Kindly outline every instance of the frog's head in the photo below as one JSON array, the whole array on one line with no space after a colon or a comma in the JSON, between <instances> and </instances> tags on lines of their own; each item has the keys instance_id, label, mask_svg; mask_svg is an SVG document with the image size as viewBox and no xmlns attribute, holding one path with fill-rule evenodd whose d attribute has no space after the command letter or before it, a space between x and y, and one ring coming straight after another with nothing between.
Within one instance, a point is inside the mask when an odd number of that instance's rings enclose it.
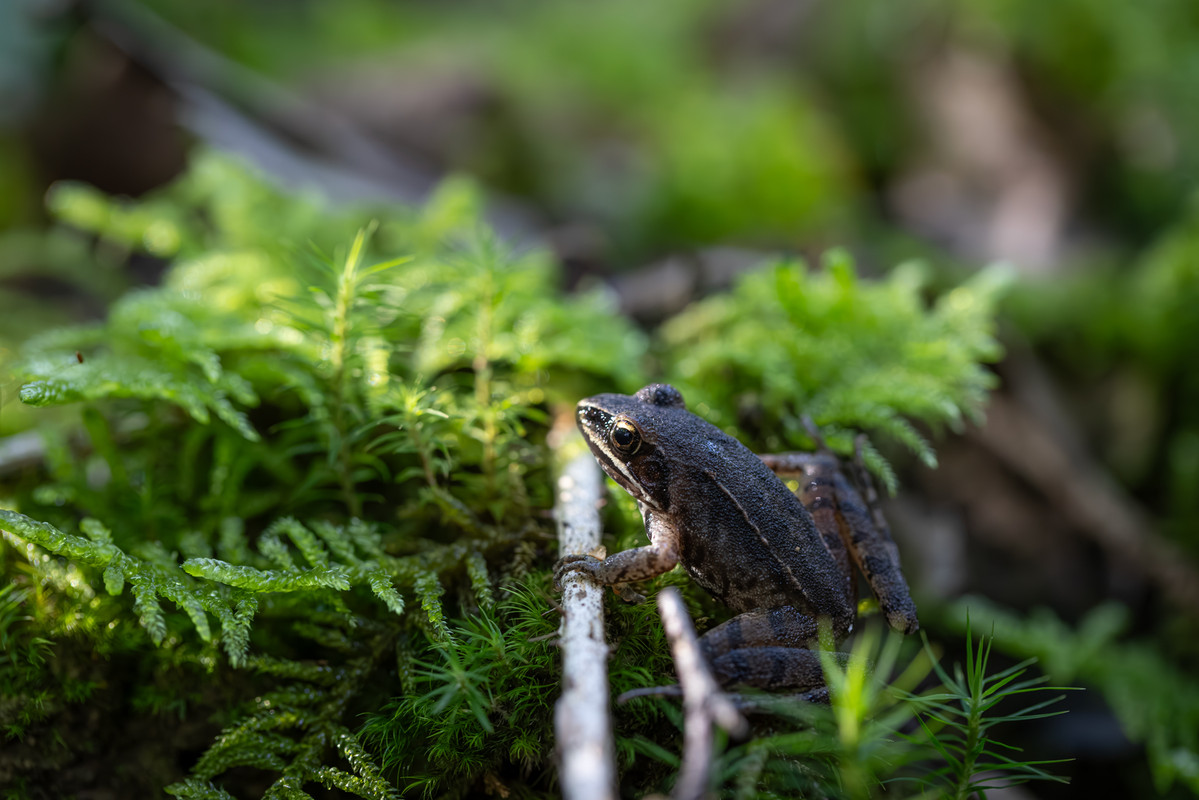
<instances>
[{"instance_id":1,"label":"frog's head","mask_svg":"<svg viewBox=\"0 0 1199 800\"><path fill-rule=\"evenodd\" d=\"M672 386L665 384L650 384L633 395L601 394L579 401L577 408L577 419L580 430L603 470L635 498L654 509L666 510L672 458L667 451L672 431L677 430L682 417L690 417L681 393Z\"/></svg>"}]
</instances>

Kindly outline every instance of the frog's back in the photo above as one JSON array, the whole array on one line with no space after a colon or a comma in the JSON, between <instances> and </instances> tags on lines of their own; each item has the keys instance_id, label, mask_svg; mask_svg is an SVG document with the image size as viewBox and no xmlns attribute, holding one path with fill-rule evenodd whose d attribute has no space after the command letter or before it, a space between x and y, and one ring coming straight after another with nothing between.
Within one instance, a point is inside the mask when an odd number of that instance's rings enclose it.
<instances>
[{"instance_id":1,"label":"frog's back","mask_svg":"<svg viewBox=\"0 0 1199 800\"><path fill-rule=\"evenodd\" d=\"M680 531L680 561L695 580L724 604L737 611L788 606L803 608L848 624L853 616L851 577L838 568L837 559L796 496L744 445L706 422L702 428L694 429L687 475L677 475L672 488L672 511L677 509Z\"/></svg>"}]
</instances>

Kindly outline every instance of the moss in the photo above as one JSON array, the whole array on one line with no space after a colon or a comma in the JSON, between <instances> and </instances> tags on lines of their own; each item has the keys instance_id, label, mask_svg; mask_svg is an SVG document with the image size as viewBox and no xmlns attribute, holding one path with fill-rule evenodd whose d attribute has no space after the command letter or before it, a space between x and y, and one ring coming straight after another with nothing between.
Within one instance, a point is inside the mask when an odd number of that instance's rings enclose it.
<instances>
[{"instance_id":1,"label":"moss","mask_svg":"<svg viewBox=\"0 0 1199 800\"><path fill-rule=\"evenodd\" d=\"M644 381L651 343L596 295L561 296L553 261L541 251L514 252L480 224L478 198L468 183L450 181L421 209L322 210L309 198L281 194L231 162L208 156L172 187L132 205L74 185L55 191L52 208L108 245L151 251L169 262L161 287L128 292L97 324L56 328L28 340L14 364L23 402L47 417L45 459L36 478L14 484L1 511L12 654L0 667L11 693L0 713L9 737L43 741L105 681L119 685L143 714L220 721L215 739L182 760L166 791L179 797L300 796L327 791L374 798L403 793L454 797L484 788L522 796L553 796L551 711L558 678L547 570L553 560L548 432L552 417L586 392L634 389ZM880 284L859 280L845 257L833 253L824 271L771 263L665 325L651 344L668 377L683 384L704 415L760 443L802 446L806 410L843 450L858 430L890 435L931 461L932 450L912 424L952 425L976 413L990 382L980 363L999 352L989 330L997 281L985 276L926 306L918 272L903 268ZM668 784L679 716L670 701L651 699L618 711L618 749L627 785L650 791ZM670 681L670 663L652 605L611 607L614 691ZM136 674L94 668L77 677L45 668L46 652L72 653L68 640L142 663ZM622 500L613 504L610 526L624 541L641 534L635 512ZM721 612L692 593L690 610L700 618ZM190 675L176 691L153 676ZM865 451L881 475L891 475L881 454ZM226 680L236 698L202 689Z\"/></svg>"}]
</instances>

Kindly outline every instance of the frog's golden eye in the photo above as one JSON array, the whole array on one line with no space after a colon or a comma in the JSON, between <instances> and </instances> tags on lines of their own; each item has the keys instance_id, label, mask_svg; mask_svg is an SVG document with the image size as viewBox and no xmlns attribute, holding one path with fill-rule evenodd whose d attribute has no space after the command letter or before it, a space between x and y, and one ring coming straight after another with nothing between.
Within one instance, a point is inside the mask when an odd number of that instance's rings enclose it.
<instances>
[{"instance_id":1,"label":"frog's golden eye","mask_svg":"<svg viewBox=\"0 0 1199 800\"><path fill-rule=\"evenodd\" d=\"M615 449L626 455L631 455L637 451L641 442L641 435L635 424L626 419L618 419L612 427L609 436L611 442Z\"/></svg>"}]
</instances>

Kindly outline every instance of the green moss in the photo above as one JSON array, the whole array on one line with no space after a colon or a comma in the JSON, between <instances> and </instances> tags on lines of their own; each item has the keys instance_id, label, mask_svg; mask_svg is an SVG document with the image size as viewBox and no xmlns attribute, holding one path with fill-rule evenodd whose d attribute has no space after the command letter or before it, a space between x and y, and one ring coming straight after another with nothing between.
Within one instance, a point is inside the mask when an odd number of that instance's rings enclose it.
<instances>
[{"instance_id":1,"label":"green moss","mask_svg":"<svg viewBox=\"0 0 1199 800\"><path fill-rule=\"evenodd\" d=\"M152 661L184 655L210 664L220 647L230 664L258 674L259 698L229 726L174 794L205 797L235 765L277 772L272 793L293 794L312 783L374 797L391 793L348 727L401 637L453 645L449 616L495 605L494 583L525 543L550 538L546 420L565 376L606 386L626 381L645 344L596 297L557 298L553 265L542 253L513 254L479 226L476 196L467 184L451 183L422 211L320 213L309 199L283 196L231 162L209 157L175 185L135 205L113 201L83 187L61 187L51 203L60 214L110 242L174 257L161 287L126 294L101 324L52 330L27 342L14 366L26 406L74 409L63 428L48 429L57 448L40 483L10 495L0 521L11 544L4 561L22 605L32 603L36 631L55 619L95 636L106 621L125 617L141 625L113 624L113 635ZM25 667L54 640L30 636L12 664L15 702L2 710L10 734L53 716L33 713L45 683ZM304 250L279 241L290 236L313 243Z\"/></svg>"},{"instance_id":2,"label":"green moss","mask_svg":"<svg viewBox=\"0 0 1199 800\"><path fill-rule=\"evenodd\" d=\"M925 272L918 264L901 265L880 282L859 280L848 254L835 250L826 256L823 270L815 271L800 262L780 262L745 275L732 291L697 303L664 325L661 340L668 371L689 398L702 398L696 408L702 416L767 452L815 447L802 418L807 414L822 430L833 450L852 454L854 432L870 432L905 446L931 467L936 464L932 447L911 421L917 421L936 431L946 426L959 430L966 419L979 419L987 391L996 380L981 364L999 358L992 317L995 304L1010 277L1000 269L988 270L937 298L930 308L924 300ZM863 455L893 492L896 481L886 461L870 446Z\"/></svg>"},{"instance_id":3,"label":"green moss","mask_svg":"<svg viewBox=\"0 0 1199 800\"><path fill-rule=\"evenodd\" d=\"M554 560L548 424L585 393L635 389L645 381L649 342L597 295L560 296L553 260L539 251L514 252L479 224L479 197L467 182L448 181L423 209L330 210L271 188L232 163L209 155L176 184L138 203L116 202L82 186L59 187L51 200L56 211L109 246L151 251L170 261L161 286L124 294L101 323L53 329L28 340L13 363L24 404L47 416L45 463L35 480L15 483L0 513L6 541L2 562L12 581L0 619L13 653L0 667L14 700L0 710L10 737L50 730L94 689L95 678L68 679L44 668L69 637L138 658L149 665L128 679L130 706L146 714L219 719L221 730L167 790L178 797L220 797L247 792L246 774L256 775L270 797L302 797L319 786L368 798L407 794L455 796L489 787L531 797L555 795L550 712L559 680L547 570ZM744 435L777 430L765 443L808 444L799 415L806 408L843 450L855 429L891 434L929 460L933 451L908 420L953 425L976 412L990 381L978 363L998 353L989 328L996 280L988 275L925 307L917 272L903 268L883 283L860 281L845 258L833 254L823 273L769 264L667 324L657 340L658 353L700 412ZM617 748L627 784L648 791L668 785L680 732L677 705L663 698L638 701L617 711ZM653 606L610 602L613 692L672 682L669 654ZM175 693L158 676L181 668L227 683L231 698ZM624 497L613 504L609 524L621 544L644 536L635 511ZM700 623L725 612L691 590L687 602ZM766 425L750 430L737 415L749 398ZM886 475L885 461L870 447L865 453ZM687 584L680 571L656 582Z\"/></svg>"}]
</instances>

